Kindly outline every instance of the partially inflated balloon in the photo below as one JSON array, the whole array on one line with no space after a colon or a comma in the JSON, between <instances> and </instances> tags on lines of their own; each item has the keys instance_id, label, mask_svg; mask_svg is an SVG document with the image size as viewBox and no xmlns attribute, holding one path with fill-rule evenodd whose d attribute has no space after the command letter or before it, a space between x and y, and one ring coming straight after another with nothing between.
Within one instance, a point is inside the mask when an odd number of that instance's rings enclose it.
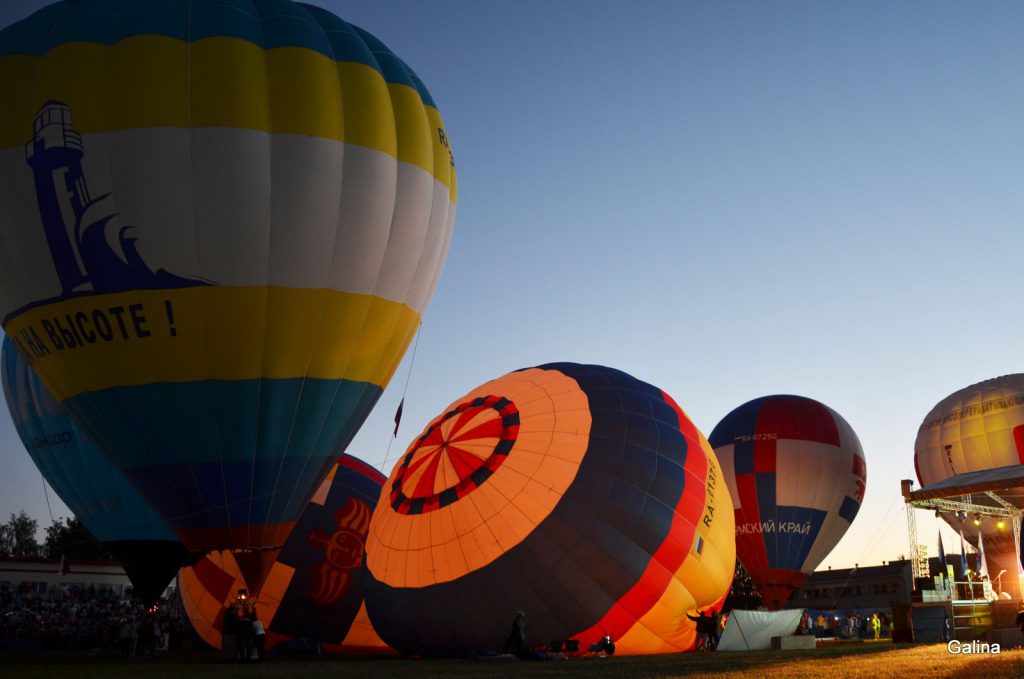
<instances>
[{"instance_id":1,"label":"partially inflated balloon","mask_svg":"<svg viewBox=\"0 0 1024 679\"><path fill-rule=\"evenodd\" d=\"M390 645L407 654L464 655L475 650L500 650L519 609L527 613L527 646L565 639L579 639L582 649L610 634L619 653L660 653L684 650L694 644L694 626L685 614L714 604L728 592L735 566L732 507L713 451L680 407L666 393L621 371L599 366L558 363L513 372L469 391L429 424L394 467L373 517L367 547L367 606L375 628Z\"/></svg>"},{"instance_id":2,"label":"partially inflated balloon","mask_svg":"<svg viewBox=\"0 0 1024 679\"><path fill-rule=\"evenodd\" d=\"M737 555L770 609L780 609L844 535L858 512L865 492L866 468L862 447L852 428L839 414L817 401L800 396L781 395L758 398L733 410L712 430L709 440L721 462L734 506Z\"/></svg>"},{"instance_id":3,"label":"partially inflated balloon","mask_svg":"<svg viewBox=\"0 0 1024 679\"><path fill-rule=\"evenodd\" d=\"M266 649L271 650L278 644L296 640L315 642L324 650L334 653L388 650L373 630L363 604L362 565L370 517L386 477L354 456L342 455L337 465L312 498L273 566L256 603L256 611L266 630ZM204 557L193 567L181 569L178 582L184 609L197 634L210 646L221 648L225 612L236 599L238 589L248 589L234 555L229 551L219 551Z\"/></svg>"},{"instance_id":4,"label":"partially inflated balloon","mask_svg":"<svg viewBox=\"0 0 1024 679\"><path fill-rule=\"evenodd\" d=\"M437 282L447 250L455 212L455 173L447 135L433 101L415 74L377 39L322 9L285 0L173 1L163 0L70 0L51 5L0 33L0 319L47 387L157 509L191 550L280 546L312 491L353 436L399 364Z\"/></svg>"},{"instance_id":5,"label":"partially inflated balloon","mask_svg":"<svg viewBox=\"0 0 1024 679\"><path fill-rule=\"evenodd\" d=\"M188 552L163 520L139 493L87 438L63 408L50 396L25 359L20 356L9 339L4 338L1 359L3 388L9 410L16 429L31 458L46 480L89 532L121 561L136 593L147 605L158 599L179 567L190 561Z\"/></svg>"},{"instance_id":6,"label":"partially inflated balloon","mask_svg":"<svg viewBox=\"0 0 1024 679\"><path fill-rule=\"evenodd\" d=\"M919 429L915 444L915 468L921 485L929 485L959 474L1014 465L1024 464L1024 374L1010 374L971 385L955 392L937 403L925 417ZM956 530L962 530L965 537L977 546L979 532L984 535L984 549L989 572L994 575L1005 568L1006 575L994 583L1015 597L1019 597L1019 550L1008 523L1001 529L994 518L984 518L978 528L972 520L962 521L953 512L943 512L942 517ZM1024 507L1024 489L1018 488L1008 491L995 491L997 495L1018 507Z\"/></svg>"}]
</instances>

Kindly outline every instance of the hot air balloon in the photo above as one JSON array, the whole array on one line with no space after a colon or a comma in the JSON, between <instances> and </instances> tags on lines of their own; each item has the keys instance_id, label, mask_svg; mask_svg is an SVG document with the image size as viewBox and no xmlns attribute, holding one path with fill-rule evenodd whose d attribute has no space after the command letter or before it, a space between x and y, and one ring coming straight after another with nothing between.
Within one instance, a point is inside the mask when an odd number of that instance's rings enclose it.
<instances>
[{"instance_id":1,"label":"hot air balloon","mask_svg":"<svg viewBox=\"0 0 1024 679\"><path fill-rule=\"evenodd\" d=\"M753 399L732 411L712 430L709 440L721 463L734 507L737 557L746 569L768 608L777 611L837 544L857 514L865 493L866 467L860 441L846 420L822 403L801 396L777 395Z\"/></svg>"},{"instance_id":2,"label":"hot air balloon","mask_svg":"<svg viewBox=\"0 0 1024 679\"><path fill-rule=\"evenodd\" d=\"M1011 374L973 384L957 391L937 403L925 417L919 429L915 444L915 468L921 485L929 485L959 474L1014 465L1024 464L1024 374ZM979 517L982 525L976 527L972 518L963 521L952 512L942 512L941 517L977 547L979 533L983 535L986 560L995 585L1015 598L1019 598L1020 552L1008 523L1000 527L996 519ZM1002 499L1018 507L1024 507L1024 488L995 492ZM1005 574L997 580L995 574L1005 569Z\"/></svg>"},{"instance_id":3,"label":"hot air balloon","mask_svg":"<svg viewBox=\"0 0 1024 679\"><path fill-rule=\"evenodd\" d=\"M689 649L695 640L694 625L685 615L718 602L729 590L735 565L732 507L713 451L680 407L664 392L621 371L601 366L558 363L513 372L471 390L431 421L394 466L372 519L367 545L367 607L375 629L388 644L405 654L464 655L475 650L500 650L518 610L526 613L526 647L556 640L577 640L582 651L608 634L619 653L662 653Z\"/></svg>"},{"instance_id":4,"label":"hot air balloon","mask_svg":"<svg viewBox=\"0 0 1024 679\"><path fill-rule=\"evenodd\" d=\"M180 566L191 563L190 555L164 521L130 483L106 459L85 436L62 407L53 399L9 340L5 338L0 359L4 395L15 427L31 458L46 480L87 529L122 563L137 595L149 606L158 599Z\"/></svg>"},{"instance_id":5,"label":"hot air balloon","mask_svg":"<svg viewBox=\"0 0 1024 679\"><path fill-rule=\"evenodd\" d=\"M297 641L315 643L329 653L390 651L370 625L363 602L362 565L370 516L377 502L385 478L380 472L354 457L343 454L302 513L296 526L271 569L254 608L267 633L266 648L271 652L277 645ZM182 569L177 578L184 610L197 634L210 646L221 648L225 614L230 606L237 603L237 593L247 586L233 554L227 550L210 553L192 567Z\"/></svg>"},{"instance_id":6,"label":"hot air balloon","mask_svg":"<svg viewBox=\"0 0 1024 679\"><path fill-rule=\"evenodd\" d=\"M411 69L375 37L320 8L283 0L171 3L160 0L69 0L49 6L0 33L0 320L49 390L158 511L192 552L234 548L255 583L265 573L308 499L377 400L411 341L443 267L455 214L455 171L446 131L431 96Z\"/></svg>"}]
</instances>

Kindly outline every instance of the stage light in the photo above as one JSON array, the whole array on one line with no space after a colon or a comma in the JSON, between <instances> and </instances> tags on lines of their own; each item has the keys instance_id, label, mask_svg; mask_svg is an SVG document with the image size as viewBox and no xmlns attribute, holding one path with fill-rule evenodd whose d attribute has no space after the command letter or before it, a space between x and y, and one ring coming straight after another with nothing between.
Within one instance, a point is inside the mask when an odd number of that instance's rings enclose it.
<instances>
[{"instance_id":1,"label":"stage light","mask_svg":"<svg viewBox=\"0 0 1024 679\"><path fill-rule=\"evenodd\" d=\"M1001 519L999 520L998 520L996 525L998 529L1002 530L1005 526L1005 521Z\"/></svg>"},{"instance_id":2,"label":"stage light","mask_svg":"<svg viewBox=\"0 0 1024 679\"><path fill-rule=\"evenodd\" d=\"M974 515L973 522L975 526L980 526L982 521L980 515L976 513Z\"/></svg>"}]
</instances>

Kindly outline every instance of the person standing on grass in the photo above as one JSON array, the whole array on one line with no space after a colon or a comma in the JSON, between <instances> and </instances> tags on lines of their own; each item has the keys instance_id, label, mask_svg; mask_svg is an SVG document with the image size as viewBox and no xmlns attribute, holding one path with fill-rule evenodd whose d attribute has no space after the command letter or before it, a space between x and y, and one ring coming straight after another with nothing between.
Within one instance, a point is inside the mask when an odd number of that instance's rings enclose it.
<instances>
[{"instance_id":1,"label":"person standing on grass","mask_svg":"<svg viewBox=\"0 0 1024 679\"><path fill-rule=\"evenodd\" d=\"M711 630L711 640L713 644L712 649L717 649L723 629L723 622L721 613L717 610L714 610L711 615L711 620L710 624Z\"/></svg>"},{"instance_id":2,"label":"person standing on grass","mask_svg":"<svg viewBox=\"0 0 1024 679\"><path fill-rule=\"evenodd\" d=\"M708 650L710 638L710 628L711 618L705 613L698 612L697 618L686 613L687 618L696 623L696 627L697 637L695 650Z\"/></svg>"},{"instance_id":3,"label":"person standing on grass","mask_svg":"<svg viewBox=\"0 0 1024 679\"><path fill-rule=\"evenodd\" d=\"M263 624L259 619L254 607L253 611L252 620L254 635L256 659L260 663L264 660L265 652L265 646L266 632Z\"/></svg>"},{"instance_id":4,"label":"person standing on grass","mask_svg":"<svg viewBox=\"0 0 1024 679\"><path fill-rule=\"evenodd\" d=\"M525 626L525 613L518 610L509 636L505 643L504 649L504 653L522 657L524 653L526 637Z\"/></svg>"}]
</instances>

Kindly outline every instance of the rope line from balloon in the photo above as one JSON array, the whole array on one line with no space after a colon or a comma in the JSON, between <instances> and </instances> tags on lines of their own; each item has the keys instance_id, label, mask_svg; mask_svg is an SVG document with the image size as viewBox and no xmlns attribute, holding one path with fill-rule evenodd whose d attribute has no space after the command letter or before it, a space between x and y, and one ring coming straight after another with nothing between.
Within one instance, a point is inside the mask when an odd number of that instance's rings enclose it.
<instances>
[{"instance_id":1,"label":"rope line from balloon","mask_svg":"<svg viewBox=\"0 0 1024 679\"><path fill-rule=\"evenodd\" d=\"M400 402L404 407L404 400L406 396L412 373L418 348L418 345L422 329L422 321L420 321L416 334L413 351L410 359L410 363ZM398 422L396 422L394 436L388 437L388 441L385 456L379 467L380 471L385 474L384 469L388 461L392 445L397 436Z\"/></svg>"},{"instance_id":2,"label":"rope line from balloon","mask_svg":"<svg viewBox=\"0 0 1024 679\"><path fill-rule=\"evenodd\" d=\"M902 498L896 495L892 503L884 516L882 521L878 523L872 540L866 548L862 552L860 559L855 563L855 567L850 570L846 579L840 587L836 589L835 594L827 610L833 610L839 598L853 576L859 569L859 560L862 560L868 552L872 551L879 541L880 537L884 535L881 529L888 524L889 517L893 510L898 506L898 501Z\"/></svg>"}]
</instances>

